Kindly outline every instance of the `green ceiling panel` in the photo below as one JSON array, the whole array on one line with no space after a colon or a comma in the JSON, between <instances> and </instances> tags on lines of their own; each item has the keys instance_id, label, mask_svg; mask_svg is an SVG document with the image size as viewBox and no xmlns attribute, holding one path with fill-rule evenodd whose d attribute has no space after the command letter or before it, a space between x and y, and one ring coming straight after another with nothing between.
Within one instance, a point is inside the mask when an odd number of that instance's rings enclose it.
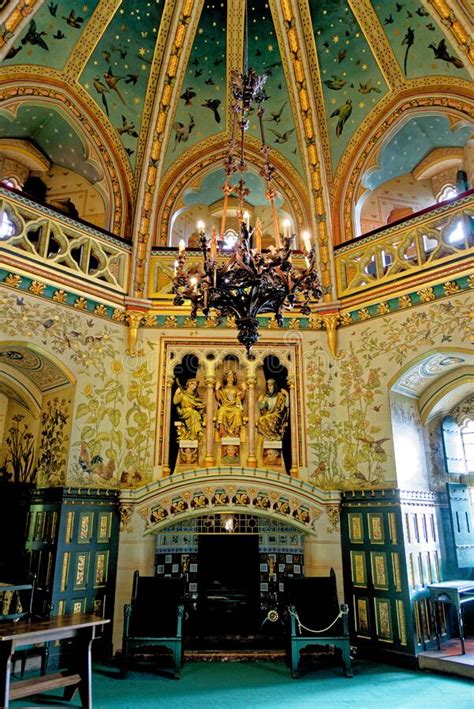
<instances>
[{"instance_id":1,"label":"green ceiling panel","mask_svg":"<svg viewBox=\"0 0 474 709\"><path fill-rule=\"evenodd\" d=\"M333 168L335 169L353 133L357 130L373 107L387 91L387 86L367 41L355 17L345 0L310 0L311 11L319 62L331 150Z\"/></svg>"},{"instance_id":2,"label":"green ceiling panel","mask_svg":"<svg viewBox=\"0 0 474 709\"><path fill-rule=\"evenodd\" d=\"M64 67L98 3L98 0L87 1L81 0L70 0L66 2L46 0L23 30L10 49L2 63L6 66L21 64L34 64L59 69Z\"/></svg>"},{"instance_id":3,"label":"green ceiling panel","mask_svg":"<svg viewBox=\"0 0 474 709\"><path fill-rule=\"evenodd\" d=\"M376 12L403 72L407 78L413 78L432 75L452 75L463 78L469 79L469 75L465 68L464 63L424 6L416 0L400 3L393 0L380 1L373 3Z\"/></svg>"},{"instance_id":4,"label":"green ceiling panel","mask_svg":"<svg viewBox=\"0 0 474 709\"><path fill-rule=\"evenodd\" d=\"M132 164L135 162L136 146L141 124L142 114L147 85L164 4L164 0L123 0L118 10L104 32L100 41L91 56L80 78L80 82L95 100L108 117L118 133Z\"/></svg>"},{"instance_id":5,"label":"green ceiling panel","mask_svg":"<svg viewBox=\"0 0 474 709\"><path fill-rule=\"evenodd\" d=\"M268 77L264 87L265 94L268 98L262 103L266 110L264 117L265 140L274 149L283 154L303 178L304 174L301 156L298 145L295 124L293 117L275 29L268 3L251 3L248 8L248 63L258 74L267 73ZM251 117L248 133L260 139L260 132L256 112Z\"/></svg>"},{"instance_id":6,"label":"green ceiling panel","mask_svg":"<svg viewBox=\"0 0 474 709\"><path fill-rule=\"evenodd\" d=\"M226 104L226 36L227 2L212 3L205 2L180 93L180 97L172 125L172 134L164 161L165 170L188 149L197 143L215 134L225 131L227 115Z\"/></svg>"}]
</instances>

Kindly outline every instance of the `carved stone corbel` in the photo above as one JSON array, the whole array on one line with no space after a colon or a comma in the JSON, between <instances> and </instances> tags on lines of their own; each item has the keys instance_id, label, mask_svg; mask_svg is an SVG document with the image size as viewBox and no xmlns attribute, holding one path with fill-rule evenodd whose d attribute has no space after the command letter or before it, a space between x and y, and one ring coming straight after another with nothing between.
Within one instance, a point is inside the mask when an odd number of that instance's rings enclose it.
<instances>
[{"instance_id":1,"label":"carved stone corbel","mask_svg":"<svg viewBox=\"0 0 474 709\"><path fill-rule=\"evenodd\" d=\"M137 345L139 328L145 324L147 315L151 302L134 299L126 301L126 311L124 317L124 319L128 326L128 343L127 354L133 357L137 356Z\"/></svg>"},{"instance_id":2,"label":"carved stone corbel","mask_svg":"<svg viewBox=\"0 0 474 709\"><path fill-rule=\"evenodd\" d=\"M338 359L340 355L337 350L337 328L340 322L340 317L338 312L334 311L332 312L320 313L327 335L328 348L333 358Z\"/></svg>"}]
</instances>

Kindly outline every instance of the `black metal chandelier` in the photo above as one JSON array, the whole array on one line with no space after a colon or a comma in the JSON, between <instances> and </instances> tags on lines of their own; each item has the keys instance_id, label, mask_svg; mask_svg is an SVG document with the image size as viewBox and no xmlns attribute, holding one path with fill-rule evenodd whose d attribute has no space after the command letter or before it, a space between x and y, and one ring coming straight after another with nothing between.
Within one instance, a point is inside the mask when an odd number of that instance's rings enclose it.
<instances>
[{"instance_id":1,"label":"black metal chandelier","mask_svg":"<svg viewBox=\"0 0 474 709\"><path fill-rule=\"evenodd\" d=\"M215 229L208 240L204 232L204 223L198 223L202 264L187 266L187 252L181 240L173 281L174 305L181 306L189 299L191 303L191 318L195 319L199 310L208 318L212 309L219 315L234 318L238 332L238 340L246 347L248 355L259 338L258 314L272 313L279 327L283 326L283 309L296 307L303 316L311 313L310 303L319 300L322 294L315 266L315 248L310 241L309 234L303 235L305 266L297 269L292 262L292 248L295 237L287 227L285 236L280 235L275 203L276 193L272 183L275 169L269 162L269 147L265 142L263 119L265 94L263 88L267 75L259 75L244 62L244 73L231 71L233 102L233 123L229 148L225 161L224 201L220 239L221 245L224 240L229 194L236 193L239 199L240 236L225 261L218 263L218 241ZM248 213L244 213L244 201L250 192L243 178L246 167L244 152L244 136L249 124L248 114L255 107L259 121L262 144L260 151L265 161L260 173L267 185L266 196L271 204L276 243L267 250L261 250L261 231L257 221L256 227L250 227ZM237 184L231 186L231 176L241 173ZM237 140L237 128L240 134Z\"/></svg>"}]
</instances>

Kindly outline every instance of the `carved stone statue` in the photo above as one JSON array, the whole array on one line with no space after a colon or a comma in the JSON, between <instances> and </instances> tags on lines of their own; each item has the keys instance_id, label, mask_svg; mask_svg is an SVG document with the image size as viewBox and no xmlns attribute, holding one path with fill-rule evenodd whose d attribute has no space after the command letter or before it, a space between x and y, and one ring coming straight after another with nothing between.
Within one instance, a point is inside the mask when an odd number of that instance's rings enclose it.
<instances>
[{"instance_id":1,"label":"carved stone statue","mask_svg":"<svg viewBox=\"0 0 474 709\"><path fill-rule=\"evenodd\" d=\"M279 389L274 379L268 379L266 383L266 391L258 399L258 404L260 412L260 417L257 423L257 430L263 436L264 440L282 440L285 429L288 423L289 405L289 393L284 389Z\"/></svg>"},{"instance_id":2,"label":"carved stone statue","mask_svg":"<svg viewBox=\"0 0 474 709\"><path fill-rule=\"evenodd\" d=\"M203 412L205 405L197 393L198 383L197 379L189 379L184 388L179 384L172 401L176 405L181 424L178 428L178 439L198 440L203 434Z\"/></svg>"},{"instance_id":3,"label":"carved stone statue","mask_svg":"<svg viewBox=\"0 0 474 709\"><path fill-rule=\"evenodd\" d=\"M243 422L243 409L242 402L245 396L245 387L237 385L237 375L233 372L229 371L224 374L223 383L217 382L215 389L216 398L219 404L217 412L216 423L220 436L239 437Z\"/></svg>"}]
</instances>

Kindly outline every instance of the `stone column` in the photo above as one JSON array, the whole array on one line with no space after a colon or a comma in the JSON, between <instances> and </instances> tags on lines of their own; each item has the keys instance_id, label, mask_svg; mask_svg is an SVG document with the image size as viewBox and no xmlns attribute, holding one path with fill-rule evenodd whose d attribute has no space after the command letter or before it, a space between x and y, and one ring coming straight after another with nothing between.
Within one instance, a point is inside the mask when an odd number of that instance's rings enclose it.
<instances>
[{"instance_id":1,"label":"stone column","mask_svg":"<svg viewBox=\"0 0 474 709\"><path fill-rule=\"evenodd\" d=\"M289 390L290 420L291 446L291 461L290 474L297 477L298 471L297 463L298 459L298 448L297 443L298 439L297 416L297 407L296 398L295 381L293 376L289 376L287 381Z\"/></svg>"},{"instance_id":2,"label":"stone column","mask_svg":"<svg viewBox=\"0 0 474 709\"><path fill-rule=\"evenodd\" d=\"M214 360L206 360L206 367L205 381L206 387L206 452L204 462L205 467L212 467L215 465L214 449L214 424L213 420L214 414L215 385L216 381L215 376L215 365Z\"/></svg>"},{"instance_id":3,"label":"stone column","mask_svg":"<svg viewBox=\"0 0 474 709\"><path fill-rule=\"evenodd\" d=\"M247 385L248 407L248 447L247 466L255 469L257 464L256 449L256 427L255 404L256 367L256 363L255 360L248 360L247 377L246 381Z\"/></svg>"},{"instance_id":4,"label":"stone column","mask_svg":"<svg viewBox=\"0 0 474 709\"><path fill-rule=\"evenodd\" d=\"M164 431L164 436L165 436L162 447L163 453L163 476L170 475L169 456L169 443L171 427L175 424L170 417L169 426L162 425L160 430ZM162 424L164 424L164 416L169 412L171 412L171 396L174 379L172 375L168 375L166 378L166 385L163 410L162 415Z\"/></svg>"}]
</instances>

